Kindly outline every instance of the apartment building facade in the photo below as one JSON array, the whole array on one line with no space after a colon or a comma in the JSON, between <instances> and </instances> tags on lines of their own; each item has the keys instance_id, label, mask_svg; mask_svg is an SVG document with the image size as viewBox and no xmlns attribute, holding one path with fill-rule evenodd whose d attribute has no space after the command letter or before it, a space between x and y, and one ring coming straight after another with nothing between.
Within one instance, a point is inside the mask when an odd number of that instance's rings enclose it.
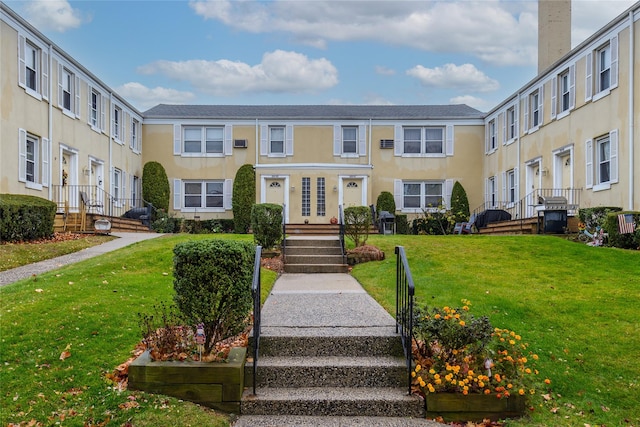
<instances>
[{"instance_id":1,"label":"apartment building facade","mask_svg":"<svg viewBox=\"0 0 640 427\"><path fill-rule=\"evenodd\" d=\"M583 207L605 205L640 211L640 125L639 120L640 76L640 2L579 45L548 65L540 74L486 114L464 105L436 106L220 106L160 105L141 113L53 42L1 2L0 52L1 61L0 193L29 194L56 201L61 209L78 209L81 192L111 209L103 213L116 215L141 204L141 172L145 162L158 161L166 168L172 192L171 213L188 218L232 218L231 195L236 171L244 164L252 164L256 171L256 201L283 204L288 223L325 223L338 214L338 206L372 205L383 190L394 194L398 211L413 216L438 205L448 206L453 183L458 180L468 193L471 209L522 206L515 216L536 216L542 190L564 196Z\"/></svg>"}]
</instances>

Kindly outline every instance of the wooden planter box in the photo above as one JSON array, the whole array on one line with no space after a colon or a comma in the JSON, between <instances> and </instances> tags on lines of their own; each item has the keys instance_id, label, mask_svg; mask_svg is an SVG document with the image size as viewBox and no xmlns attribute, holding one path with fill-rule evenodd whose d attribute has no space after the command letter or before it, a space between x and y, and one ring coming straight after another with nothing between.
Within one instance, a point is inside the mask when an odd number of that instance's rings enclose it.
<instances>
[{"instance_id":1,"label":"wooden planter box","mask_svg":"<svg viewBox=\"0 0 640 427\"><path fill-rule=\"evenodd\" d=\"M484 419L490 419L493 421L506 418L514 418L523 416L526 408L526 397L517 395L506 398L499 399L494 395L474 394L464 395L457 393L429 393L426 397L426 418L433 418L442 417L445 422L460 422L471 421L480 422Z\"/></svg>"},{"instance_id":2,"label":"wooden planter box","mask_svg":"<svg viewBox=\"0 0 640 427\"><path fill-rule=\"evenodd\" d=\"M128 385L129 389L168 395L216 409L227 412L239 413L244 384L244 368L247 349L239 347L231 349L227 362L217 363L213 362L173 361L152 361L148 352L144 353L129 366L128 375Z\"/></svg>"}]
</instances>

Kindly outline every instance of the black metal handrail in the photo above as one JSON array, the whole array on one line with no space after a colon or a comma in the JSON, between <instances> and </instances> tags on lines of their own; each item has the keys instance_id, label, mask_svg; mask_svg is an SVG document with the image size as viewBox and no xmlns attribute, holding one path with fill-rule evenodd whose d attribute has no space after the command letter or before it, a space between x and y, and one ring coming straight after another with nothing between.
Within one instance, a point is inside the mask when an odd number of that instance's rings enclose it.
<instances>
[{"instance_id":1,"label":"black metal handrail","mask_svg":"<svg viewBox=\"0 0 640 427\"><path fill-rule=\"evenodd\" d=\"M344 216L343 209L342 205L339 205L339 237L342 255L343 264L346 264L346 258L345 237L345 231Z\"/></svg>"},{"instance_id":2,"label":"black metal handrail","mask_svg":"<svg viewBox=\"0 0 640 427\"><path fill-rule=\"evenodd\" d=\"M411 394L412 349L413 325L413 318L415 287L404 249L402 246L395 246L395 254L397 255L396 264L396 333L400 333L407 367L408 383L408 393Z\"/></svg>"},{"instance_id":3,"label":"black metal handrail","mask_svg":"<svg viewBox=\"0 0 640 427\"><path fill-rule=\"evenodd\" d=\"M136 208L144 208L147 202L140 198L117 198L98 186L94 185L52 185L52 199L57 205L57 212L61 213L70 212L80 212L84 207L86 214L94 214L112 217L122 217L126 212Z\"/></svg>"},{"instance_id":4,"label":"black metal handrail","mask_svg":"<svg viewBox=\"0 0 640 427\"><path fill-rule=\"evenodd\" d=\"M254 262L254 269L252 285L253 309L253 394L256 395L257 372L257 368L259 352L260 331L261 319L261 258L262 246L256 246L256 250Z\"/></svg>"}]
</instances>

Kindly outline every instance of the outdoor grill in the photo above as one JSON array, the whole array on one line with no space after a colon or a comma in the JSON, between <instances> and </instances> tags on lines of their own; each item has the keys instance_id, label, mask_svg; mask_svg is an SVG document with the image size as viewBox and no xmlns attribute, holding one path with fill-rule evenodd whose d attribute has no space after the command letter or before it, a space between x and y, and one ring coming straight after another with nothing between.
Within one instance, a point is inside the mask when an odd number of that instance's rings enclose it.
<instances>
[{"instance_id":1,"label":"outdoor grill","mask_svg":"<svg viewBox=\"0 0 640 427\"><path fill-rule=\"evenodd\" d=\"M538 196L538 203L542 207L538 212L538 232L559 234L564 232L567 226L567 211L570 209L574 209L568 202L567 198L563 196Z\"/></svg>"}]
</instances>

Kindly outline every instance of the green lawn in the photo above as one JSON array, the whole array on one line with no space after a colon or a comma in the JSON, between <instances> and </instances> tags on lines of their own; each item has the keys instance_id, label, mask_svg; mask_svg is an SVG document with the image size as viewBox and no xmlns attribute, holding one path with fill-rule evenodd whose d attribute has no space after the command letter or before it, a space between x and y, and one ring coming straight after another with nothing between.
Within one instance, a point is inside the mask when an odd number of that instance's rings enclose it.
<instances>
[{"instance_id":1,"label":"green lawn","mask_svg":"<svg viewBox=\"0 0 640 427\"><path fill-rule=\"evenodd\" d=\"M382 249L388 258L384 261L356 266L352 273L372 296L391 312L395 311L395 245L404 245L415 284L418 304L436 306L460 306L463 298L471 300L474 315L489 315L494 326L516 330L540 357L538 364L542 375L553 380L545 400L542 392L537 395L531 418L519 421L511 421L508 425L567 426L640 426L640 319L638 305L640 301L640 251L627 251L610 248L595 248L550 236L475 236L371 236L368 242Z\"/></svg>"},{"instance_id":2,"label":"green lawn","mask_svg":"<svg viewBox=\"0 0 640 427\"><path fill-rule=\"evenodd\" d=\"M0 424L38 422L42 425L95 426L101 425L122 426L129 422L135 426L186 425L228 426L228 417L189 403L159 395L117 390L104 376L130 357L132 349L141 338L137 312L148 312L161 301L170 301L173 295L172 270L173 247L180 241L207 238L228 238L253 241L250 235L176 235L156 238L42 275L0 288ZM266 293L275 280L275 273L263 269L263 283ZM61 361L60 356L67 348L71 356Z\"/></svg>"}]
</instances>

